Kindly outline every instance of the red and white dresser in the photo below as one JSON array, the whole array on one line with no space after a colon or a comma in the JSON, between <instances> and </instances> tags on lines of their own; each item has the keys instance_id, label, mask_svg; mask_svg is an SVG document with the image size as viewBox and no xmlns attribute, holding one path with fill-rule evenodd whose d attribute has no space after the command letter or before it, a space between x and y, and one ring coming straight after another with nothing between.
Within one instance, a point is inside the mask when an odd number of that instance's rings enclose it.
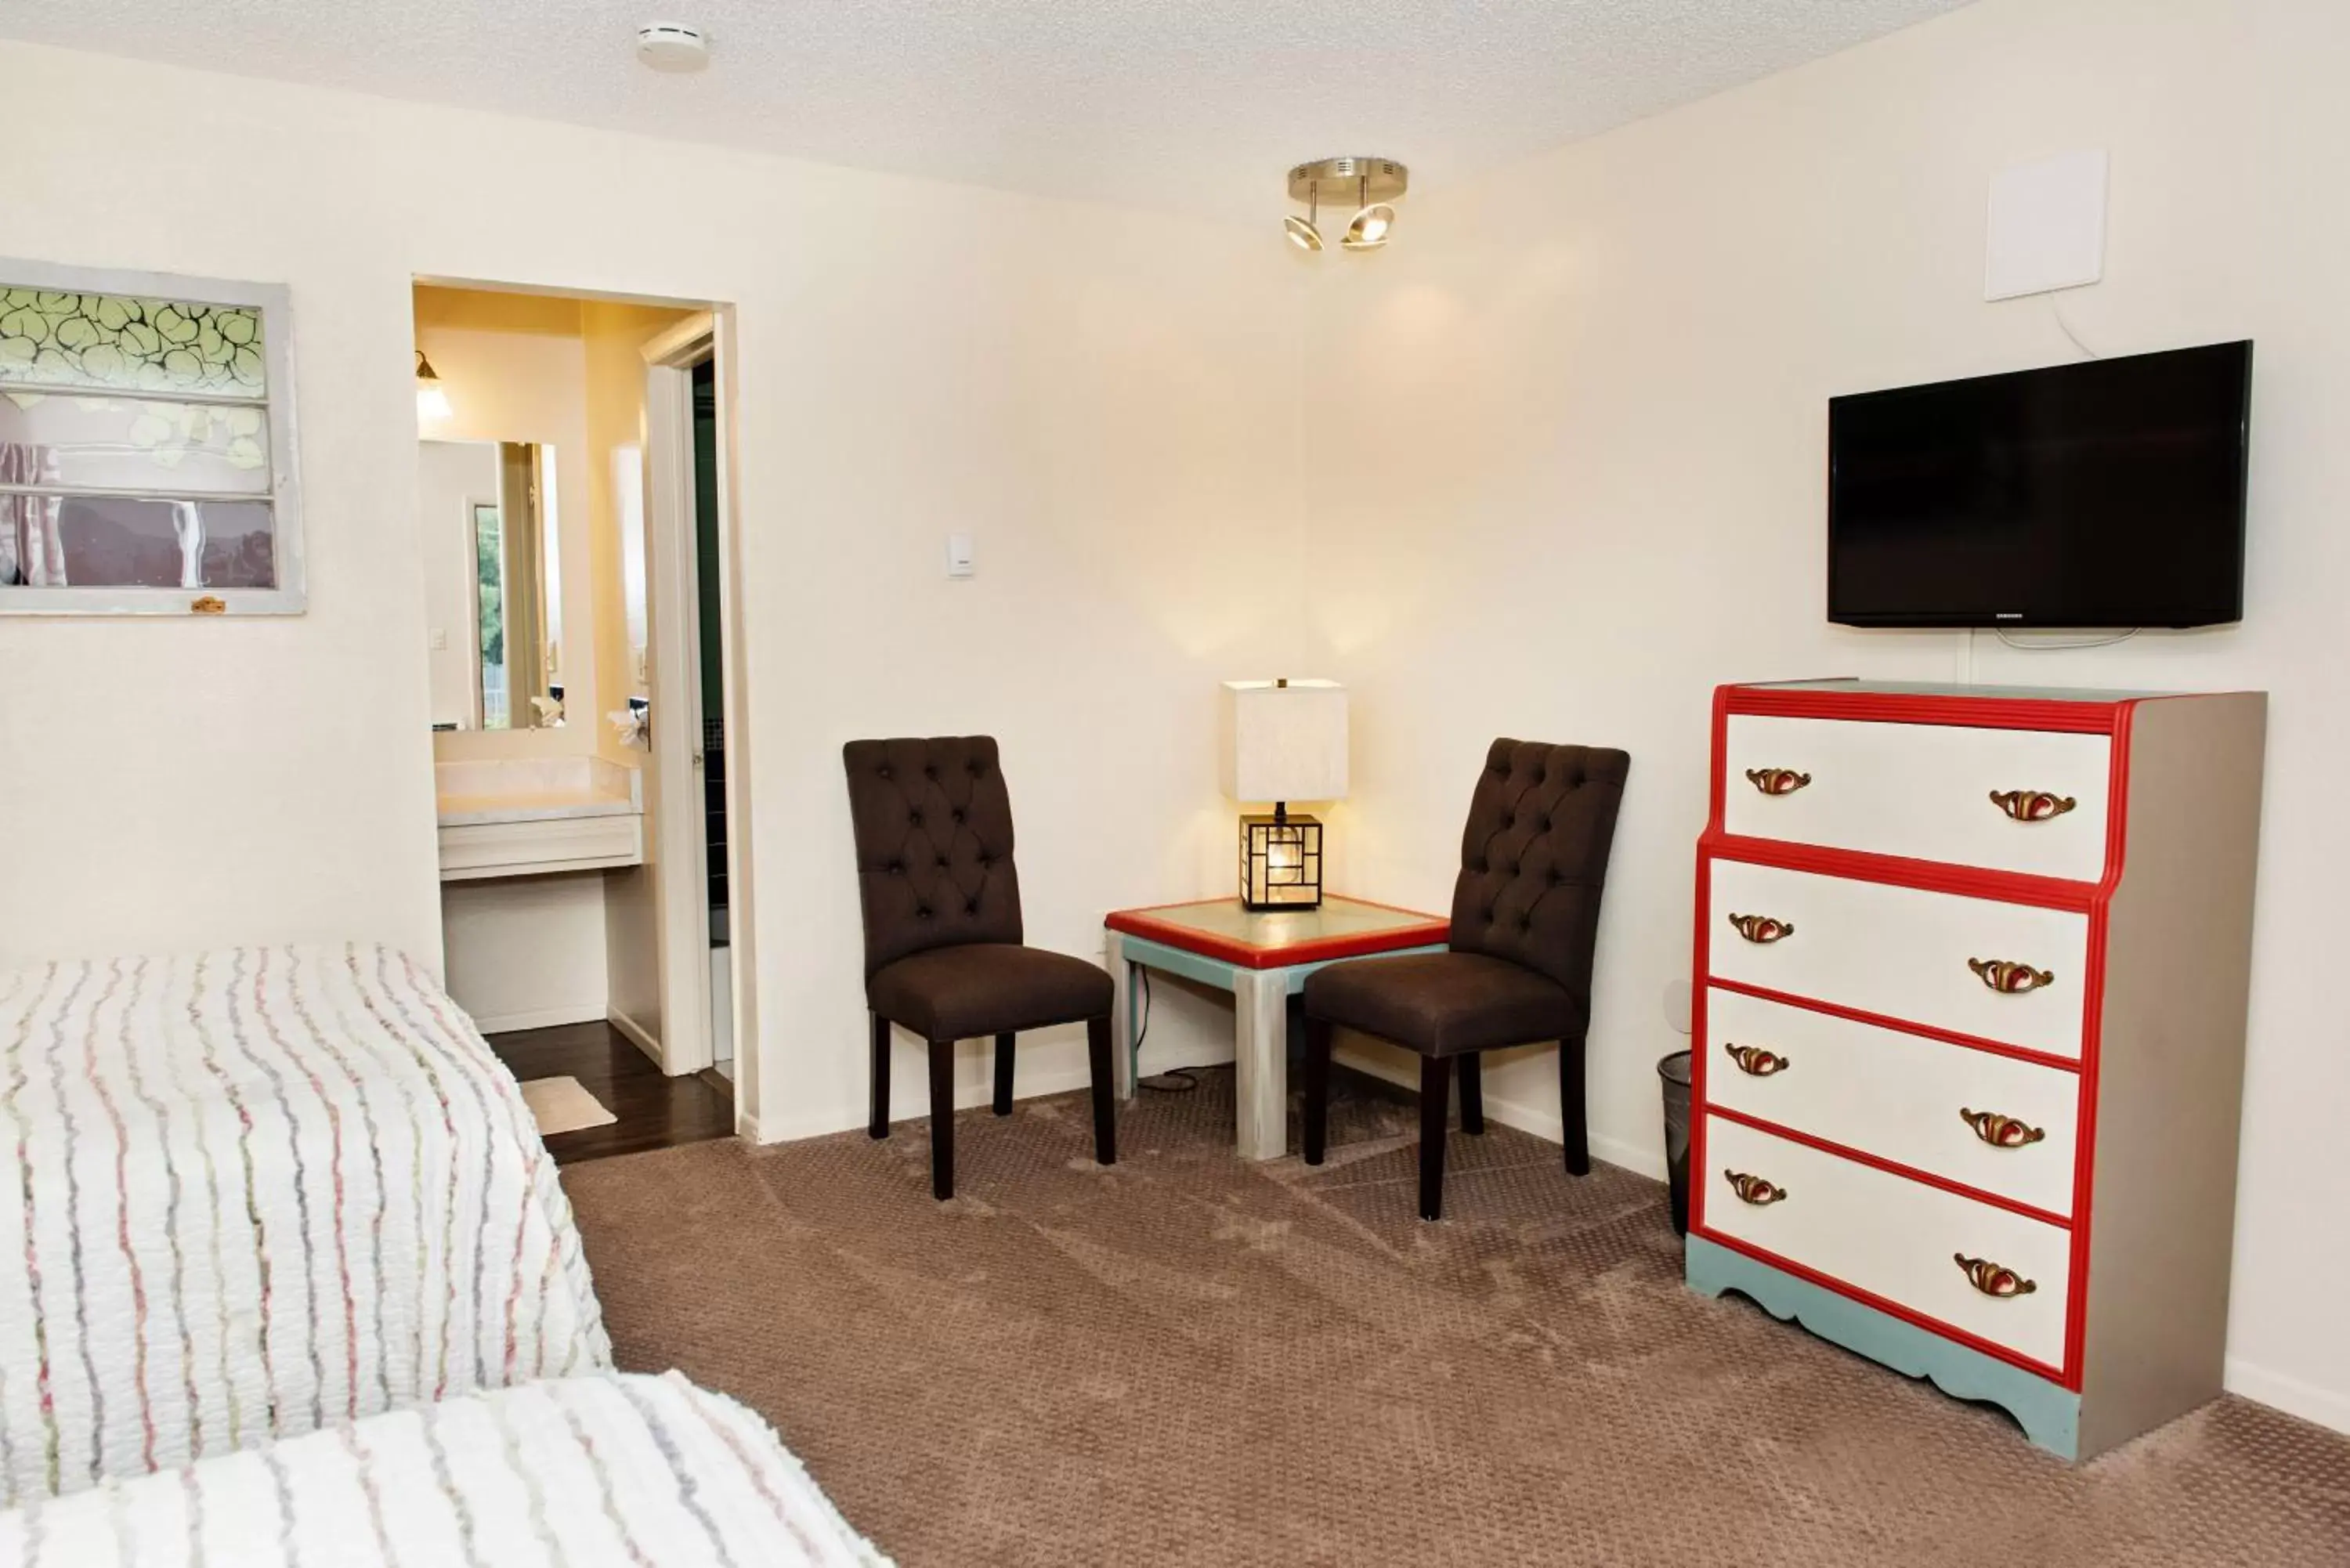
<instances>
[{"instance_id":1,"label":"red and white dresser","mask_svg":"<svg viewBox=\"0 0 2350 1568\"><path fill-rule=\"evenodd\" d=\"M1722 687L1714 700L1711 819L1698 853L1690 1286L1710 1295L1734 1290L1829 1338L1955 1395L2005 1406L2039 1446L2078 1459L2112 1448L2207 1401L2221 1389L2265 711L2263 694L2171 695L1835 681Z\"/></svg>"}]
</instances>

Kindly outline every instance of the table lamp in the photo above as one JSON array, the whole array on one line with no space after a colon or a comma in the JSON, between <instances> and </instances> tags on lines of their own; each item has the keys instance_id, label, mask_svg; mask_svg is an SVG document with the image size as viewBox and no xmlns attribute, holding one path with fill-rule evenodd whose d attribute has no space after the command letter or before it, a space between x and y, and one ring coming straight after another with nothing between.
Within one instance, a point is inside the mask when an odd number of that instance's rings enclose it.
<instances>
[{"instance_id":1,"label":"table lamp","mask_svg":"<svg viewBox=\"0 0 2350 1568\"><path fill-rule=\"evenodd\" d=\"M1322 900L1322 824L1311 815L1289 814L1286 802L1337 800L1347 793L1347 699L1344 687L1332 680L1274 680L1224 681L1221 731L1222 783L1225 795L1242 803L1273 802L1272 815L1243 815L1240 820L1240 888L1243 904L1250 909L1314 909Z\"/></svg>"}]
</instances>

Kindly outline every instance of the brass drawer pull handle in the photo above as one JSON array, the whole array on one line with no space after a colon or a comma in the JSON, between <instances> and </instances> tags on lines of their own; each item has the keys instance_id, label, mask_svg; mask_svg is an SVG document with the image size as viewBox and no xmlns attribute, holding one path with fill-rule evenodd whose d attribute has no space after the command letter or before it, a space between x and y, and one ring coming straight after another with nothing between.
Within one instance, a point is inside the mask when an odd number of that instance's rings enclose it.
<instances>
[{"instance_id":1,"label":"brass drawer pull handle","mask_svg":"<svg viewBox=\"0 0 2350 1568\"><path fill-rule=\"evenodd\" d=\"M1981 1293L1998 1299L2009 1299L2034 1293L2037 1288L2036 1282L2023 1277L2012 1270L1983 1258L1970 1258L1961 1253L1954 1253L1954 1261L1967 1277L1970 1283Z\"/></svg>"},{"instance_id":2,"label":"brass drawer pull handle","mask_svg":"<svg viewBox=\"0 0 2350 1568\"><path fill-rule=\"evenodd\" d=\"M1746 769L1744 775L1764 796L1779 796L1791 794L1806 786L1812 782L1811 774L1789 769L1774 768Z\"/></svg>"},{"instance_id":3,"label":"brass drawer pull handle","mask_svg":"<svg viewBox=\"0 0 2350 1568\"><path fill-rule=\"evenodd\" d=\"M2076 798L2032 790L1991 791L1989 800L2013 820L2022 824L2043 822L2074 811L2077 805Z\"/></svg>"},{"instance_id":4,"label":"brass drawer pull handle","mask_svg":"<svg viewBox=\"0 0 2350 1568\"><path fill-rule=\"evenodd\" d=\"M2044 1129L2032 1127L2012 1117L1989 1111L1979 1112L1962 1106L1959 1115L1984 1143L1997 1148L2013 1149L2040 1142L2045 1137Z\"/></svg>"},{"instance_id":5,"label":"brass drawer pull handle","mask_svg":"<svg viewBox=\"0 0 2350 1568\"><path fill-rule=\"evenodd\" d=\"M1783 1200L1788 1195L1787 1190L1762 1178L1725 1168L1725 1178L1737 1197L1749 1206L1762 1207Z\"/></svg>"},{"instance_id":6,"label":"brass drawer pull handle","mask_svg":"<svg viewBox=\"0 0 2350 1568\"><path fill-rule=\"evenodd\" d=\"M2044 988L2054 982L2054 971L2035 969L2026 963L2008 961L1969 958L1968 968L1990 989L2002 993L2019 994Z\"/></svg>"},{"instance_id":7,"label":"brass drawer pull handle","mask_svg":"<svg viewBox=\"0 0 2350 1568\"><path fill-rule=\"evenodd\" d=\"M1760 945L1775 942L1794 934L1794 929L1793 924L1764 916L1731 913L1728 917L1729 922L1745 940Z\"/></svg>"},{"instance_id":8,"label":"brass drawer pull handle","mask_svg":"<svg viewBox=\"0 0 2350 1568\"><path fill-rule=\"evenodd\" d=\"M1741 1071L1751 1076L1766 1077L1784 1071L1792 1064L1790 1060L1767 1049L1725 1043L1724 1049Z\"/></svg>"}]
</instances>

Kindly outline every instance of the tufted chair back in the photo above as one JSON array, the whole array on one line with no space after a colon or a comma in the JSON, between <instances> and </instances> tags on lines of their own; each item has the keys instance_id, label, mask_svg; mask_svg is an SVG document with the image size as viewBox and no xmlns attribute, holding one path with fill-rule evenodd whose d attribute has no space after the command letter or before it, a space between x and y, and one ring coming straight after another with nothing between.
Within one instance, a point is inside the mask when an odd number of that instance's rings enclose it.
<instances>
[{"instance_id":1,"label":"tufted chair back","mask_svg":"<svg viewBox=\"0 0 2350 1568\"><path fill-rule=\"evenodd\" d=\"M1602 890L1629 759L1625 751L1499 739L1493 742L1472 796L1451 913L1451 949L1505 960L1542 974L1566 988L1587 1009Z\"/></svg>"},{"instance_id":2,"label":"tufted chair back","mask_svg":"<svg viewBox=\"0 0 2350 1568\"><path fill-rule=\"evenodd\" d=\"M851 741L844 746L858 874L868 976L899 960L931 948L970 943L1022 943L1024 935L1008 793L992 736Z\"/></svg>"}]
</instances>

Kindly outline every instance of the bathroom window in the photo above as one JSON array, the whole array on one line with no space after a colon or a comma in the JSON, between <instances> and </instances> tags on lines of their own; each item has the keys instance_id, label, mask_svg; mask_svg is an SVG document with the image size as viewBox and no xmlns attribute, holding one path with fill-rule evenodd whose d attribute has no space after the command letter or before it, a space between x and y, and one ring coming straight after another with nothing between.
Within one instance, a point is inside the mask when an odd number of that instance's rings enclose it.
<instances>
[{"instance_id":1,"label":"bathroom window","mask_svg":"<svg viewBox=\"0 0 2350 1568\"><path fill-rule=\"evenodd\" d=\"M286 292L282 286L83 269L0 260L0 614L296 613L305 607Z\"/></svg>"}]
</instances>

